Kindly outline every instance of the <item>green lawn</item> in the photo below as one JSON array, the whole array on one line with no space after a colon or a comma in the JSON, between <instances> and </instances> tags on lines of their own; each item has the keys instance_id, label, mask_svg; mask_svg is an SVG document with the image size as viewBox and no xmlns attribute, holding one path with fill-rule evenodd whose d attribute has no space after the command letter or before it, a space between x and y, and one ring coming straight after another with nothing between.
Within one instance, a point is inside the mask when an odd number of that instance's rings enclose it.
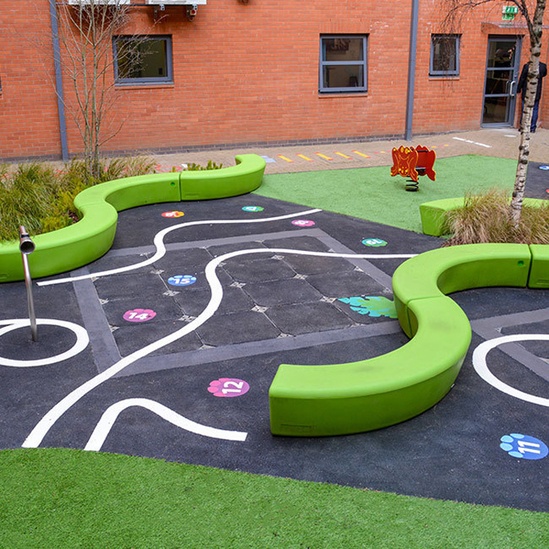
<instances>
[{"instance_id":1,"label":"green lawn","mask_svg":"<svg viewBox=\"0 0 549 549\"><path fill-rule=\"evenodd\" d=\"M549 514L409 497L333 485L290 480L126 456L70 450L35 449L0 451L0 547L12 549L47 548L267 548L337 548L341 547L404 548L528 548L549 546Z\"/></svg>"},{"instance_id":2,"label":"green lawn","mask_svg":"<svg viewBox=\"0 0 549 549\"><path fill-rule=\"evenodd\" d=\"M347 215L417 232L422 232L418 205L428 201L463 196L468 192L476 192L494 188L513 189L517 160L469 155L458 157L438 159L435 164L437 178L434 182L425 177L420 177L419 192L406 192L405 179L399 176L391 177L389 167L380 167L266 175L263 184L255 193L260 195Z\"/></svg>"}]
</instances>

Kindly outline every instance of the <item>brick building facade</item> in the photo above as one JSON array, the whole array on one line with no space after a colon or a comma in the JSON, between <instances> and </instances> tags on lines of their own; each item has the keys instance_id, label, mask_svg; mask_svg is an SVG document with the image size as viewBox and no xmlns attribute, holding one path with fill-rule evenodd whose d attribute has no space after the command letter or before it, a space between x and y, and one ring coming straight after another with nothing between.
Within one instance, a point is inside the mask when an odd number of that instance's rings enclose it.
<instances>
[{"instance_id":1,"label":"brick building facade","mask_svg":"<svg viewBox=\"0 0 549 549\"><path fill-rule=\"evenodd\" d=\"M527 29L519 17L512 21L502 20L502 3L494 2L471 13L451 27L443 23L443 0L406 0L399 2L377 2L365 0L315 1L277 0L198 0L197 13L177 0L131 0L130 20L109 46L114 62L108 76L109 110L105 132L114 134L103 146L103 151L173 151L213 146L319 140L352 140L475 129L489 125L515 126L521 103L514 94L518 72L530 53ZM66 102L65 116L61 116L55 91L55 71L50 0L3 0L0 15L0 159L61 158L63 138L70 155L82 151L82 141L73 120L72 80L66 70L66 54L62 54L63 79L61 88ZM151 46L138 69L126 66L120 51L139 35ZM416 54L410 59L413 5L418 6ZM549 100L541 96L540 123L549 122ZM541 59L547 63L548 50L546 38ZM415 67L415 83L410 80L410 67ZM406 102L413 90L413 108ZM60 127L60 118L66 119L66 130Z\"/></svg>"}]
</instances>

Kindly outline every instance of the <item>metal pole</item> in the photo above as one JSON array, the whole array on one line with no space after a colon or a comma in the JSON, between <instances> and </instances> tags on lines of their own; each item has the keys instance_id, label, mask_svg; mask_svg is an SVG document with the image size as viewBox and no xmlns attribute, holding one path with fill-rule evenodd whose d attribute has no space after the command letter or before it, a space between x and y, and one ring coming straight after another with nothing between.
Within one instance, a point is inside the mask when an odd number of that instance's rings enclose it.
<instances>
[{"instance_id":1,"label":"metal pole","mask_svg":"<svg viewBox=\"0 0 549 549\"><path fill-rule=\"evenodd\" d=\"M414 103L415 81L417 40L418 24L419 0L412 0L411 26L410 37L410 45L408 71L407 107L406 108L405 139L409 142L412 138L412 127Z\"/></svg>"},{"instance_id":2,"label":"metal pole","mask_svg":"<svg viewBox=\"0 0 549 549\"><path fill-rule=\"evenodd\" d=\"M38 340L37 324L32 291L32 281L27 256L34 251L35 246L24 226L19 226L20 238L20 250L22 255L22 259L25 279L25 283L27 292L28 310L30 322L32 339L34 341Z\"/></svg>"},{"instance_id":3,"label":"metal pole","mask_svg":"<svg viewBox=\"0 0 549 549\"><path fill-rule=\"evenodd\" d=\"M50 16L52 31L53 55L54 59L55 79L55 87L57 98L59 123L62 157L62 161L68 161L69 157L65 110L64 101L64 95L62 75L61 57L56 0L49 0L50 10Z\"/></svg>"}]
</instances>

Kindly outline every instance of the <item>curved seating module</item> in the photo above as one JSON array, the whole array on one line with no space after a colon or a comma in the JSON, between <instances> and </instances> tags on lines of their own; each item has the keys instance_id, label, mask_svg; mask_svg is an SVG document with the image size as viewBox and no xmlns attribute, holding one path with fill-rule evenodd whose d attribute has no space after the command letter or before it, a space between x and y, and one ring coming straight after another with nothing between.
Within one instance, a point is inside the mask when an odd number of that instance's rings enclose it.
<instances>
[{"instance_id":1,"label":"curved seating module","mask_svg":"<svg viewBox=\"0 0 549 549\"><path fill-rule=\"evenodd\" d=\"M436 249L419 255L405 262L395 271L392 281L395 305L400 325L409 338L413 336L415 322L408 309L411 302L473 288L497 286L510 286L523 287L527 286L531 257L529 246L524 244L474 244Z\"/></svg>"},{"instance_id":2,"label":"curved seating module","mask_svg":"<svg viewBox=\"0 0 549 549\"><path fill-rule=\"evenodd\" d=\"M434 405L444 397L456 379L470 343L471 329L467 318L459 306L450 297L424 299L411 305L418 322L417 334L406 345L384 355L353 363L320 366L286 365L280 366L270 388L271 432L276 435L297 436L323 436L359 433L393 425L416 416Z\"/></svg>"},{"instance_id":3,"label":"curved seating module","mask_svg":"<svg viewBox=\"0 0 549 549\"><path fill-rule=\"evenodd\" d=\"M269 391L272 433L276 435L303 436L342 435L372 430L404 421L432 407L450 390L466 355L471 337L470 325L463 311L446 293L486 286L526 286L529 282L532 252L528 245L504 244L477 244L432 250L407 260L393 274L393 291L399 321L403 330L412 339L403 347L381 356L352 363L320 366L280 365ZM549 245L537 251L540 261L545 261L545 272L540 265L539 273L548 272Z\"/></svg>"},{"instance_id":4,"label":"curved seating module","mask_svg":"<svg viewBox=\"0 0 549 549\"><path fill-rule=\"evenodd\" d=\"M235 156L236 165L218 170L195 171L146 175L126 178L103 183L84 190L75 198L74 203L81 216L81 220L71 226L34 237L35 251L28 256L31 273L34 278L49 276L77 268L96 260L109 250L114 239L119 211L138 206L156 203L221 198L243 194L257 189L261 183L266 163L262 157L252 154ZM24 276L18 242L0 243L0 282L23 280Z\"/></svg>"},{"instance_id":5,"label":"curved seating module","mask_svg":"<svg viewBox=\"0 0 549 549\"><path fill-rule=\"evenodd\" d=\"M253 154L245 154L235 156L236 165L216 170L197 171L186 171L180 172L180 186L181 200L198 200L224 198L248 193L258 188L261 184L266 162L261 156Z\"/></svg>"}]
</instances>

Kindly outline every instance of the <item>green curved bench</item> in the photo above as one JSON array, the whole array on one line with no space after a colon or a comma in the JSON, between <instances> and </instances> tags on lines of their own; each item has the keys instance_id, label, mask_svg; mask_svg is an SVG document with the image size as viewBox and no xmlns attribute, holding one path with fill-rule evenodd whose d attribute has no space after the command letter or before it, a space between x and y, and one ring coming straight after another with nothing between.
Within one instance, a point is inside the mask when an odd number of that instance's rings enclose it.
<instances>
[{"instance_id":1,"label":"green curved bench","mask_svg":"<svg viewBox=\"0 0 549 549\"><path fill-rule=\"evenodd\" d=\"M398 319L404 332L412 339L403 347L381 356L351 363L319 366L280 365L269 391L271 430L274 435L299 436L318 436L351 434L381 428L407 420L434 406L451 389L468 350L471 337L470 323L461 308L445 294L465 289L488 286L549 287L549 246L534 246L510 244L477 244L436 249L407 260L394 273L392 284Z\"/></svg>"},{"instance_id":2,"label":"green curved bench","mask_svg":"<svg viewBox=\"0 0 549 549\"><path fill-rule=\"evenodd\" d=\"M413 337L415 321L408 310L409 304L414 301L444 295L463 290L483 287L504 286L527 287L531 258L529 246L525 244L474 244L436 249L419 255L405 262L395 271L392 282L395 306L401 327L408 337Z\"/></svg>"},{"instance_id":3,"label":"green curved bench","mask_svg":"<svg viewBox=\"0 0 549 549\"><path fill-rule=\"evenodd\" d=\"M317 366L280 365L269 391L271 431L275 435L298 436L323 436L359 433L393 425L418 415L441 400L449 390L458 374L470 343L471 331L467 317L454 301L446 297L420 300L409 305L419 323L414 337L404 346L384 355L365 360L345 364Z\"/></svg>"},{"instance_id":4,"label":"green curved bench","mask_svg":"<svg viewBox=\"0 0 549 549\"><path fill-rule=\"evenodd\" d=\"M28 256L31 273L34 279L49 276L77 268L96 260L109 250L114 240L119 211L138 206L156 203L223 198L245 194L258 188L261 184L266 163L262 157L254 154L236 155L236 165L218 170L188 171L131 177L103 183L82 191L75 199L74 203L81 216L81 220L71 226L34 237L35 251ZM0 243L0 282L23 280L24 276L18 242Z\"/></svg>"}]
</instances>

